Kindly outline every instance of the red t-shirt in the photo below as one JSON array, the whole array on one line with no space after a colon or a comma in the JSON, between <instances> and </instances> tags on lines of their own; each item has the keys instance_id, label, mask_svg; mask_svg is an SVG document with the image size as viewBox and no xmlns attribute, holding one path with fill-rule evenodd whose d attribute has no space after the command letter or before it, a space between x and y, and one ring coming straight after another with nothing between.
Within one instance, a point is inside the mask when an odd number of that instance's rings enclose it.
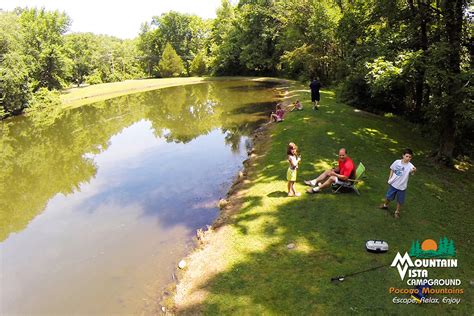
<instances>
[{"instance_id":1,"label":"red t-shirt","mask_svg":"<svg viewBox=\"0 0 474 316\"><path fill-rule=\"evenodd\" d=\"M354 168L354 164L351 158L347 157L346 157L345 161L338 160L339 172L340 173L338 174L343 175L349 178Z\"/></svg>"}]
</instances>

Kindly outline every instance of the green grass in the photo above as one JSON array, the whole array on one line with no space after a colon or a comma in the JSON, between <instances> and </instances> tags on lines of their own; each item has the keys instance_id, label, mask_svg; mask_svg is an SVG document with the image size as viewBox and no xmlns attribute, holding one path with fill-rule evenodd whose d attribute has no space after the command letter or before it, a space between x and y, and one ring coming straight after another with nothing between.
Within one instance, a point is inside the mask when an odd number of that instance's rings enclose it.
<instances>
[{"instance_id":1,"label":"green grass","mask_svg":"<svg viewBox=\"0 0 474 316\"><path fill-rule=\"evenodd\" d=\"M338 103L332 91L323 91L320 112L311 111L308 92L296 85L290 93L293 99L304 100L304 111L291 113L272 130L272 145L265 157L259 163L258 172L239 212L231 218L227 225L231 228L222 243L225 255L221 258L228 268L213 276L211 280L200 286L209 293L203 304L192 306L188 311L201 310L207 314L270 314L289 315L324 314L330 315L351 314L373 315L388 314L450 314L463 315L472 313L472 287L468 282L473 279L473 254L472 245L473 217L472 213L474 181L472 170L462 172L437 166L427 156L432 145L411 126L396 118L376 116ZM438 239L443 236L453 239L456 245L459 269L433 269L430 278L444 277L461 278L465 295L447 295L463 299L460 305L397 305L392 303L393 294L387 293L390 287L412 288L401 281L396 268L384 268L347 278L342 284L332 284L329 278L385 264L390 264L398 250L403 253L409 250L412 240ZM355 163L362 161L367 169L364 180L360 187L361 197L354 194L333 194L329 191L319 194L309 195L305 193L299 198L286 198L286 146L291 140L300 147L303 160L299 170L297 190L304 193L303 180L311 178L336 163L338 149L344 146ZM412 162L419 170L409 181L406 203L401 212L401 219L395 220L392 215L394 204L389 212L378 209L386 191L390 164L401 156L401 149L411 147L416 152ZM364 246L367 239L384 239L391 247L389 253L379 255L366 253ZM286 246L292 242L296 244L296 249L288 250Z\"/></svg>"}]
</instances>

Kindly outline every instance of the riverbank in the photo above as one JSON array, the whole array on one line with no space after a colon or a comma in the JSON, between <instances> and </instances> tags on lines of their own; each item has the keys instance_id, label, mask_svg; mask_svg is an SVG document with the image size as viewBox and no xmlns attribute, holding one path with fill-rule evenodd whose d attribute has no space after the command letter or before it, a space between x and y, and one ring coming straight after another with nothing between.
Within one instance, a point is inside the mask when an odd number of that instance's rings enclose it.
<instances>
[{"instance_id":1,"label":"riverbank","mask_svg":"<svg viewBox=\"0 0 474 316\"><path fill-rule=\"evenodd\" d=\"M397 118L376 116L338 103L332 91L323 91L320 111L311 111L308 92L305 87L295 84L289 88L288 100L303 99L304 111L290 113L283 122L257 134L256 151L248 162L246 173L231 190L220 217L208 232L200 235L202 245L186 259L187 265L180 273L175 296L168 299L176 313L233 314L337 314L364 313L419 313L421 308L427 313L448 313L465 314L472 309L471 282L474 257L470 251L473 220L469 210L474 198L464 193L474 190L474 178L472 170L463 171L441 168L428 159L430 146L422 136ZM444 304L408 305L400 306L392 302L393 294L387 293L390 287L408 287L401 281L396 269L387 267L352 277L342 283L334 284L330 282L331 277L348 274L381 265L389 265L397 252L409 251L412 241L431 238L436 240L444 236L454 241L460 266L456 271L441 269L431 272L433 277L461 278L465 294L460 296L462 303L455 306ZM362 195L325 193L311 195L304 193L300 198L287 198L286 193L286 146L291 140L299 146L303 159L298 175L297 190L303 193L306 187L301 183L335 164L338 148L345 147L356 163L363 162L367 169L366 175L359 187ZM386 183L390 164L401 156L401 149L411 147L415 153L413 161L419 172L410 179L407 201L398 220L393 217L393 205L388 212L377 209L386 191ZM366 253L364 245L367 239L384 239L390 244L390 253L379 255Z\"/></svg>"},{"instance_id":2,"label":"riverbank","mask_svg":"<svg viewBox=\"0 0 474 316\"><path fill-rule=\"evenodd\" d=\"M92 103L130 94L183 85L195 84L212 81L244 80L257 81L264 81L281 82L282 79L263 77L188 77L184 78L168 78L152 79L130 80L119 82L107 83L67 89L61 92L61 100L63 109L73 108Z\"/></svg>"},{"instance_id":3,"label":"riverbank","mask_svg":"<svg viewBox=\"0 0 474 316\"><path fill-rule=\"evenodd\" d=\"M175 297L166 295L161 303L167 308L176 312L180 312L183 306L194 305L198 305L203 302L208 293L199 289L200 284L204 283L213 278L216 272L224 270L228 262L222 259L228 254L226 250L232 246L232 239L227 235L232 233L230 226L232 219L242 208L251 187L255 183L259 170L264 166L260 165L271 145L271 139L270 134L276 125L264 125L255 131L252 137L253 148L249 153L249 158L244 161L244 170L238 174L229 191L226 198L219 201L220 212L219 217L215 220L213 224L203 231L199 230L196 237L197 247L185 260L187 268L182 271L178 271L178 276L179 282L173 290ZM199 308L192 308L189 312L200 312Z\"/></svg>"}]
</instances>

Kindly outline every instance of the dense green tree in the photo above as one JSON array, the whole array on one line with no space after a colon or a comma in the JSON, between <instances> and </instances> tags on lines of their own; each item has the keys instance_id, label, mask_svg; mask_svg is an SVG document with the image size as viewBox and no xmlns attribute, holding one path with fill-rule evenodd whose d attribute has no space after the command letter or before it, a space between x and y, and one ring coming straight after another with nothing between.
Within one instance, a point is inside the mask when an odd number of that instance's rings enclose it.
<instances>
[{"instance_id":1,"label":"dense green tree","mask_svg":"<svg viewBox=\"0 0 474 316\"><path fill-rule=\"evenodd\" d=\"M205 55L202 51L201 53L197 54L193 60L191 64L191 69L190 67L191 74L198 76L201 76L207 73L206 57Z\"/></svg>"},{"instance_id":2,"label":"dense green tree","mask_svg":"<svg viewBox=\"0 0 474 316\"><path fill-rule=\"evenodd\" d=\"M276 15L276 8L273 0L260 0L258 1L241 1L238 6L239 10L239 15L235 25L238 36L233 35L237 38L237 42L240 47L239 62L245 67L245 71L250 74L275 75L280 54L277 45L281 31L279 22Z\"/></svg>"},{"instance_id":3,"label":"dense green tree","mask_svg":"<svg viewBox=\"0 0 474 316\"><path fill-rule=\"evenodd\" d=\"M462 47L463 25L465 18L464 14L467 4L467 0L441 0L440 11L442 15L442 25L441 42L435 47L443 52L441 59L446 71L442 73L439 82L434 88L440 91L441 95L435 93L433 103L438 106L439 113L438 118L435 122L440 128L441 133L437 155L438 160L444 161L450 164L454 154L454 150L456 146L456 136L460 134L459 126L463 124L463 119L466 118L472 122L474 118L472 104L472 98L470 101L466 96L465 85L469 84L468 77L462 75ZM467 105L467 112L464 106Z\"/></svg>"},{"instance_id":4,"label":"dense green tree","mask_svg":"<svg viewBox=\"0 0 474 316\"><path fill-rule=\"evenodd\" d=\"M150 23L144 22L141 27L139 35L137 45L139 52L139 61L144 72L150 77L154 75L153 71L158 63L159 59L162 54L161 37L157 34L160 30L152 30Z\"/></svg>"},{"instance_id":5,"label":"dense green tree","mask_svg":"<svg viewBox=\"0 0 474 316\"><path fill-rule=\"evenodd\" d=\"M422 125L429 130L430 136L438 139L437 159L449 164L454 156L461 153L472 153L474 146L468 135L473 135L473 111L469 96L469 77L473 74L468 65L471 57L463 47L463 41L469 38L467 30L466 1L409 1L405 2L386 0L384 1L354 1L346 4L344 13L338 28L338 35L344 57L342 61L345 75L343 93L347 100L356 104L373 110L394 112Z\"/></svg>"},{"instance_id":6,"label":"dense green tree","mask_svg":"<svg viewBox=\"0 0 474 316\"><path fill-rule=\"evenodd\" d=\"M22 10L20 18L21 31L24 43L23 48L24 53L27 57L27 65L32 86L34 90L44 87L51 89L59 89L65 86L70 64L69 65L65 50L63 35L68 29L71 22L70 18L64 13L57 11L48 12L44 8L40 9L33 8Z\"/></svg>"},{"instance_id":7,"label":"dense green tree","mask_svg":"<svg viewBox=\"0 0 474 316\"><path fill-rule=\"evenodd\" d=\"M123 80L140 78L144 76L143 72L140 65L139 51L135 40L122 40L115 37L103 35L94 35L94 41L96 44L91 51L90 64L93 67L85 79L87 83L91 84L111 82L119 81Z\"/></svg>"},{"instance_id":8,"label":"dense green tree","mask_svg":"<svg viewBox=\"0 0 474 316\"><path fill-rule=\"evenodd\" d=\"M390 112L401 116L417 124L439 143L434 151L438 160L448 163L458 154L472 155L474 151L474 114L471 85L473 56L472 35L472 21L468 20L467 0L241 0L232 5L231 0L222 0L215 19L206 21L196 16L171 11L152 18L151 22L142 25L138 38L134 40L122 40L109 36L86 34L71 34L64 36L70 23L68 15L57 11L49 12L44 9L17 9L13 12L0 12L0 116L19 112L30 103L31 98L40 88L59 89L73 84L110 82L150 76L202 75L207 72L217 75L278 75L307 81L310 76L318 75L325 84L340 83L340 96L350 104L379 113ZM43 90L34 100L39 100Z\"/></svg>"},{"instance_id":9,"label":"dense green tree","mask_svg":"<svg viewBox=\"0 0 474 316\"><path fill-rule=\"evenodd\" d=\"M225 73L232 69L234 69L233 64L238 63L237 47L231 38L231 32L235 18L234 9L229 0L222 0L221 5L216 12L216 17L212 22L209 48L210 52L210 66L215 74Z\"/></svg>"},{"instance_id":10,"label":"dense green tree","mask_svg":"<svg viewBox=\"0 0 474 316\"><path fill-rule=\"evenodd\" d=\"M167 43L164 50L163 54L158 66L160 75L163 77L176 77L181 75L185 70L181 59L173 48L170 43Z\"/></svg>"},{"instance_id":11,"label":"dense green tree","mask_svg":"<svg viewBox=\"0 0 474 316\"><path fill-rule=\"evenodd\" d=\"M139 59L139 53L136 40L119 40L114 46L113 52L114 62L114 68L118 81L139 78L145 76L140 66Z\"/></svg>"},{"instance_id":12,"label":"dense green tree","mask_svg":"<svg viewBox=\"0 0 474 316\"><path fill-rule=\"evenodd\" d=\"M209 23L207 23L197 16L171 11L152 18L151 26L157 28L152 31L152 40L143 35L142 39L143 46L148 43L155 55L163 51L166 43L170 43L173 48L183 61L187 73L189 76L191 62L198 53L205 48L209 34Z\"/></svg>"},{"instance_id":13,"label":"dense green tree","mask_svg":"<svg viewBox=\"0 0 474 316\"><path fill-rule=\"evenodd\" d=\"M283 72L290 77L308 80L312 76L317 75L323 82L327 83L336 79L337 71L335 71L341 55L340 48L336 41L336 31L341 15L340 9L332 3L328 2L313 0L292 0L288 1L283 1L278 3L278 18L281 24L281 37L278 43L278 46L282 52L281 59L281 67Z\"/></svg>"},{"instance_id":14,"label":"dense green tree","mask_svg":"<svg viewBox=\"0 0 474 316\"><path fill-rule=\"evenodd\" d=\"M18 16L16 13L0 12L0 119L12 113L19 113L27 104L30 97L30 91L28 81L28 70L26 62L26 57L22 51L22 42L23 42Z\"/></svg>"},{"instance_id":15,"label":"dense green tree","mask_svg":"<svg viewBox=\"0 0 474 316\"><path fill-rule=\"evenodd\" d=\"M277 45L280 33L280 23L277 14L276 6L274 1L266 0L260 0L258 1L240 1L235 9L233 8L228 1L223 1L221 6L218 10L216 19L213 24L211 42L214 41L211 45L211 63L214 73L219 74L248 74L271 75L277 73L278 63L280 55L280 51Z\"/></svg>"},{"instance_id":16,"label":"dense green tree","mask_svg":"<svg viewBox=\"0 0 474 316\"><path fill-rule=\"evenodd\" d=\"M116 47L120 41L119 39L111 36L104 35L100 35L98 38L98 46L92 57L93 63L95 65L92 74L88 76L86 81L91 84L112 82L120 80L120 76L116 71L116 60L114 57L114 52Z\"/></svg>"},{"instance_id":17,"label":"dense green tree","mask_svg":"<svg viewBox=\"0 0 474 316\"><path fill-rule=\"evenodd\" d=\"M226 37L231 29L232 28L232 24L235 18L234 9L232 5L229 0L221 0L221 5L216 11L216 18L212 21L211 28L211 37L214 45L219 46L226 42Z\"/></svg>"},{"instance_id":18,"label":"dense green tree","mask_svg":"<svg viewBox=\"0 0 474 316\"><path fill-rule=\"evenodd\" d=\"M98 45L97 38L91 33L73 33L65 36L64 41L65 39L66 52L67 56L72 60L72 67L70 81L74 83L78 86L85 82L87 76L91 74L95 66L93 62L93 56L97 49Z\"/></svg>"}]
</instances>

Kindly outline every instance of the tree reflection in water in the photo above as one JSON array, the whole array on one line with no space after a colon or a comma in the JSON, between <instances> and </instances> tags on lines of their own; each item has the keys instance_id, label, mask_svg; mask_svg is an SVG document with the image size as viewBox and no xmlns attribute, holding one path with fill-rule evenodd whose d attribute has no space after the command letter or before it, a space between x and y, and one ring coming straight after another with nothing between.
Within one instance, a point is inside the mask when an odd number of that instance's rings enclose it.
<instances>
[{"instance_id":1,"label":"tree reflection in water","mask_svg":"<svg viewBox=\"0 0 474 316\"><path fill-rule=\"evenodd\" d=\"M276 102L274 85L265 83L230 81L181 86L124 96L100 102L63 112L48 113L48 120L32 120L27 117L18 117L2 122L0 138L1 151L0 184L0 241L5 240L10 233L21 231L37 215L42 212L49 200L58 193L67 195L80 190L81 185L89 182L96 176L97 168L90 156L108 150L111 137L118 134L124 129L142 120L150 120L155 137L164 139L168 142L187 143L201 135L205 135L218 128L225 134L225 142L235 152L240 151L241 137L249 135L260 123L264 122Z\"/></svg>"}]
</instances>

